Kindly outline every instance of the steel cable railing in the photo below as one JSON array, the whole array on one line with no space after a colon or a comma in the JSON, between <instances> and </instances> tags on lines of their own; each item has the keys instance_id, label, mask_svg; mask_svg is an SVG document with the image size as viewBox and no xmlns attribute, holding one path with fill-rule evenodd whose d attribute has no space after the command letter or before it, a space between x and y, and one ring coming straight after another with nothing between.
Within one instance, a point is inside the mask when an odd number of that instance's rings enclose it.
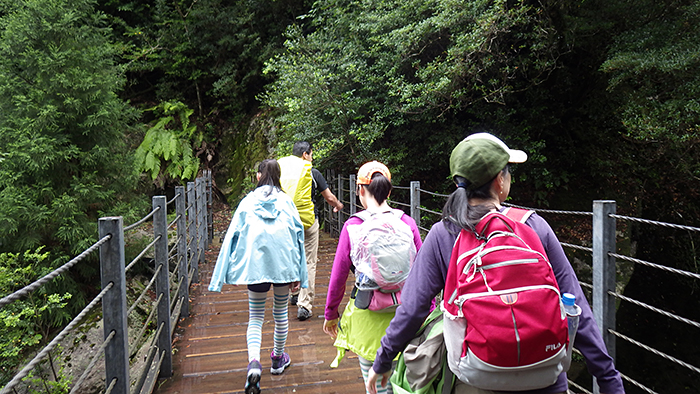
<instances>
[{"instance_id":1,"label":"steel cable railing","mask_svg":"<svg viewBox=\"0 0 700 394\"><path fill-rule=\"evenodd\" d=\"M161 208L155 208L140 220L130 225L124 227L123 231L126 232L131 230L144 223L148 220L152 218L154 215Z\"/></svg>"},{"instance_id":2,"label":"steel cable railing","mask_svg":"<svg viewBox=\"0 0 700 394\"><path fill-rule=\"evenodd\" d=\"M636 305L643 308L676 320L689 325L695 326L696 328L700 328L700 323L694 321L677 315L663 310L652 306L642 302L622 295L614 292L609 292L609 294L619 299Z\"/></svg>"},{"instance_id":3,"label":"steel cable railing","mask_svg":"<svg viewBox=\"0 0 700 394\"><path fill-rule=\"evenodd\" d=\"M622 379L632 384L641 389L647 393L652 394L660 394L655 391L652 390L633 379L626 375L622 373L619 374L622 378Z\"/></svg>"},{"instance_id":4,"label":"steel cable railing","mask_svg":"<svg viewBox=\"0 0 700 394\"><path fill-rule=\"evenodd\" d=\"M181 195L180 193L176 193L176 195L170 200L166 202L166 206L167 206L176 201Z\"/></svg>"},{"instance_id":5,"label":"steel cable railing","mask_svg":"<svg viewBox=\"0 0 700 394\"><path fill-rule=\"evenodd\" d=\"M134 355L142 343L143 335L146 329L153 320L157 311L157 307L160 303L163 298L163 294L160 294L157 299L153 304L151 311L149 315L136 336L136 342L129 347L129 354L131 358Z\"/></svg>"},{"instance_id":6,"label":"steel cable railing","mask_svg":"<svg viewBox=\"0 0 700 394\"><path fill-rule=\"evenodd\" d=\"M106 236L101 239L74 258L64 264L60 267L36 281L9 295L0 299L0 308L13 302L18 300L34 291L66 271L72 267L94 251L110 239L110 236Z\"/></svg>"},{"instance_id":7,"label":"steel cable railing","mask_svg":"<svg viewBox=\"0 0 700 394\"><path fill-rule=\"evenodd\" d=\"M102 318L104 331L108 334L84 369L77 371L71 393L78 392L90 373L94 370L100 359L104 358L106 365L106 393L128 394L130 385L128 359L142 349L145 332L157 318L159 329L151 341L150 358L143 370L140 381L149 373L153 374L152 355L161 355L155 364L156 374L148 377L153 385L161 366L171 367L171 360L164 361L171 353L171 339L159 337L168 326L170 337L181 313L189 313L183 306L188 300L188 289L208 242L211 226L201 214L208 215L209 202L203 205L202 200L208 192L206 188L211 186L198 178L196 191L191 181L186 195L183 187L176 187L175 197L166 202L163 196L154 196L154 207L146 216L125 228L120 217L99 218L100 240L77 256L42 278L0 300L0 308L25 297L64 273L87 256L99 249L101 263L102 291L44 347L38 350L37 355L16 374L2 390L2 394L18 390L18 384L27 384L24 379L44 361L65 337L72 333L100 301L103 305ZM155 273L131 306L127 308L126 274L150 252L154 253L156 262ZM128 264L124 264L125 233L149 221L153 220L154 239ZM159 294L133 343L128 344L128 327L126 319L139 318L134 313L151 290ZM168 249L167 232L176 226L178 233L175 240L182 248ZM167 223L167 206L174 203L178 206L174 221ZM178 265L171 276L168 271L164 280L158 277L174 261ZM163 303L173 288L176 292L175 303ZM197 255L198 261L187 260L189 255ZM194 240L197 244L185 245L184 240ZM131 388L139 393L142 384ZM163 376L168 377L168 371L159 371ZM108 349L110 353L110 358L103 357ZM171 278L178 284L169 285ZM126 361L126 368L119 362ZM192 207L196 207L196 216ZM165 308L168 314L162 314Z\"/></svg>"},{"instance_id":8,"label":"steel cable railing","mask_svg":"<svg viewBox=\"0 0 700 394\"><path fill-rule=\"evenodd\" d=\"M180 218L180 215L178 215L168 224L167 228L170 229L175 226L177 222Z\"/></svg>"},{"instance_id":9,"label":"steel cable railing","mask_svg":"<svg viewBox=\"0 0 700 394\"><path fill-rule=\"evenodd\" d=\"M654 268L664 271L679 275L688 277L696 279L700 279L700 274L695 273L653 263L639 259L633 258L626 256L614 253L609 253L610 256L622 260L632 262L638 264L643 265Z\"/></svg>"},{"instance_id":10,"label":"steel cable railing","mask_svg":"<svg viewBox=\"0 0 700 394\"><path fill-rule=\"evenodd\" d=\"M146 295L152 288L155 283L157 276L156 277L157 271L156 274L154 274L149 282L144 288L141 292L137 299L133 302L131 307L129 308L127 312L127 316L131 315L132 312L137 308L139 304ZM158 270L162 269L158 266Z\"/></svg>"},{"instance_id":11,"label":"steel cable railing","mask_svg":"<svg viewBox=\"0 0 700 394\"><path fill-rule=\"evenodd\" d=\"M103 289L65 328L57 335L53 339L53 340L40 351L29 363L24 366L21 371L10 380L0 392L0 394L9 394L23 379L29 375L30 371L34 369L48 354L52 350L57 346L59 342L65 338L67 334L71 332L105 295L113 287L111 283Z\"/></svg>"},{"instance_id":12,"label":"steel cable railing","mask_svg":"<svg viewBox=\"0 0 700 394\"><path fill-rule=\"evenodd\" d=\"M96 355L92 358L90 362L79 378L75 383L69 394L75 394L80 391L80 387L87 377L89 373L93 370L97 362L104 354L105 349L110 343L115 336L115 332L113 330L104 341L98 350Z\"/></svg>"},{"instance_id":13,"label":"steel cable railing","mask_svg":"<svg viewBox=\"0 0 700 394\"><path fill-rule=\"evenodd\" d=\"M125 271L126 272L127 272L150 250L151 250L160 239L162 237L158 236L148 245L126 266Z\"/></svg>"},{"instance_id":14,"label":"steel cable railing","mask_svg":"<svg viewBox=\"0 0 700 394\"><path fill-rule=\"evenodd\" d=\"M616 331L612 330L607 330L611 333L617 337L622 339L652 353L676 364L684 367L691 370L697 374L700 374L700 368L697 367L678 359L658 350L644 344L620 333Z\"/></svg>"}]
</instances>

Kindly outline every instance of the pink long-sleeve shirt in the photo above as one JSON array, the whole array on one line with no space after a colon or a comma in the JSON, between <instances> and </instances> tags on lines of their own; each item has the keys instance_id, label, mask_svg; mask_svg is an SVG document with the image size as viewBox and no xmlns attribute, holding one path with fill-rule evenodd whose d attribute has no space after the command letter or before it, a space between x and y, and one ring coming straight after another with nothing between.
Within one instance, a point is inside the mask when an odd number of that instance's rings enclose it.
<instances>
[{"instance_id":1,"label":"pink long-sleeve shirt","mask_svg":"<svg viewBox=\"0 0 700 394\"><path fill-rule=\"evenodd\" d=\"M324 316L327 321L339 318L339 308L345 293L345 289L347 280L352 264L350 257L350 250L351 246L348 231L348 226L358 225L362 223L362 219L355 217L350 217L345 223L340 235L331 273ZM421 248L422 242L418 228L414 220L409 216L405 214L400 219L405 223L409 225L413 234L414 242L417 251Z\"/></svg>"}]
</instances>

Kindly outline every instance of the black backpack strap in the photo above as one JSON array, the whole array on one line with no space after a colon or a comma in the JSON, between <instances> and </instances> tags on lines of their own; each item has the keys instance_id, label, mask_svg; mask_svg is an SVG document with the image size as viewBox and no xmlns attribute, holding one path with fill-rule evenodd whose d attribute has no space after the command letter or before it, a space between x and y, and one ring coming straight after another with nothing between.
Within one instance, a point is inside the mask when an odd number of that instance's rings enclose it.
<instances>
[{"instance_id":1,"label":"black backpack strap","mask_svg":"<svg viewBox=\"0 0 700 394\"><path fill-rule=\"evenodd\" d=\"M454 373L451 370L446 360L447 354L445 354L445 360L443 366L443 370L442 383L443 381L442 392L439 394L451 394L454 385L455 377Z\"/></svg>"}]
</instances>

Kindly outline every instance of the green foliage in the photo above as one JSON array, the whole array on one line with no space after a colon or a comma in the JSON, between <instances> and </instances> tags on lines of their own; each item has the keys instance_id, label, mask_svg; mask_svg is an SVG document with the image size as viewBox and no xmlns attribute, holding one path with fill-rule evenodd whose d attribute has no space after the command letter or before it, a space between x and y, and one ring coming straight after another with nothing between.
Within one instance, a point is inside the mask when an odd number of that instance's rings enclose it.
<instances>
[{"instance_id":1,"label":"green foliage","mask_svg":"<svg viewBox=\"0 0 700 394\"><path fill-rule=\"evenodd\" d=\"M610 75L609 90L620 94L621 119L629 136L641 140L677 141L681 143L698 140L700 135L700 75L697 71L700 64L700 32L696 27L700 22L700 4L696 1L640 1L619 21L625 30L616 36L609 53L609 58L601 65L601 69Z\"/></svg>"},{"instance_id":2,"label":"green foliage","mask_svg":"<svg viewBox=\"0 0 700 394\"><path fill-rule=\"evenodd\" d=\"M138 114L114 93L123 85L124 78L114 60L117 50L108 40L110 31L105 25L103 15L94 11L93 2L88 0L67 1L29 0L20 2L5 2L5 10L0 19L0 154L0 251L24 251L46 244L55 252L61 250L70 255L82 251L95 239L97 218L117 203L133 198L127 192L133 189L136 179L130 172L130 161L124 149L123 134Z\"/></svg>"},{"instance_id":3,"label":"green foliage","mask_svg":"<svg viewBox=\"0 0 700 394\"><path fill-rule=\"evenodd\" d=\"M23 381L26 385L28 393L33 394L64 394L71 391L71 387L72 379L65 374L65 364L61 363L58 371L56 371L52 360L47 361L45 360L39 364L42 369L36 378L33 373L30 373ZM47 363L53 376L48 375L48 371L44 371Z\"/></svg>"},{"instance_id":4,"label":"green foliage","mask_svg":"<svg viewBox=\"0 0 700 394\"><path fill-rule=\"evenodd\" d=\"M313 28L309 34L300 26L291 26L287 32L286 51L267 63L265 71L276 79L261 97L265 104L283 111L277 118L282 142L288 144L301 138L313 141L331 157L323 164L351 168L369 159L386 160L400 174L445 173L447 152L475 126L486 121L483 107L494 104L502 106L511 95L542 83L556 66L560 51L551 19L544 7L527 2L487 1L458 2L446 0L361 2L328 0L316 2L308 17ZM434 186L443 187L444 178L440 176ZM419 163L413 157L425 157Z\"/></svg>"},{"instance_id":5,"label":"green foliage","mask_svg":"<svg viewBox=\"0 0 700 394\"><path fill-rule=\"evenodd\" d=\"M197 132L197 126L190 123L190 116L195 112L180 102L165 102L147 111L153 111L160 116L148 130L143 141L135 152L135 171L148 173L158 186L162 188L167 180L184 181L193 179L197 174L199 167L199 161L193 154L193 146L199 146L202 141L202 134Z\"/></svg>"},{"instance_id":6,"label":"green foliage","mask_svg":"<svg viewBox=\"0 0 700 394\"><path fill-rule=\"evenodd\" d=\"M126 49L125 55L133 81L133 91L147 90L155 94L154 101L181 100L196 110L197 116L201 118L224 111L226 117L243 119L257 108L255 97L266 81L261 72L263 62L279 50L283 39L281 33L304 9L304 0L292 0L229 2L218 0L155 0L150 2L118 1L106 2L100 6L111 15L120 33L117 37Z\"/></svg>"},{"instance_id":7,"label":"green foliage","mask_svg":"<svg viewBox=\"0 0 700 394\"><path fill-rule=\"evenodd\" d=\"M60 326L70 319L69 315L64 308L72 297L70 293L60 294L48 294L44 286L24 299L12 303L0 309L0 369L0 385L4 385L16 372L16 367L23 364L24 357L45 339L52 328ZM22 254L4 253L0 254L0 294L7 295L31 283L48 273L45 268L45 262L49 256L49 252L44 252L40 248L33 252L26 252Z\"/></svg>"}]
</instances>

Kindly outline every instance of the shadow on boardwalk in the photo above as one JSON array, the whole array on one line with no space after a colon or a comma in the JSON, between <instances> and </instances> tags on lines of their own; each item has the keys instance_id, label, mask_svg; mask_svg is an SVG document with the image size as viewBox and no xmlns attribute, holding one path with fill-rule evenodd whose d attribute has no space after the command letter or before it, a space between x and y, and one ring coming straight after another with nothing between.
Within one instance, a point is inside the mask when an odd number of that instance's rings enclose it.
<instances>
[{"instance_id":1,"label":"shadow on boardwalk","mask_svg":"<svg viewBox=\"0 0 700 394\"><path fill-rule=\"evenodd\" d=\"M200 267L200 283L195 285L191 292L190 316L180 321L178 325L173 360L173 377L159 381L155 394L244 393L247 362L246 333L248 317L247 287L225 285L221 293L208 292L207 288L218 252L218 244L214 243L206 255L206 264ZM269 373L271 362L268 356L272 349L274 324L271 311L272 291L268 293L267 307L263 331L261 355L263 370L261 385L263 393L293 393L297 394L314 393L364 393L364 386L356 356L349 351L336 370L329 367L337 352L330 339L323 331L323 313L330 273L337 241L321 231L314 314L311 319L302 322L296 319L297 306L290 306L289 332L287 350L293 362L284 374L275 376Z\"/></svg>"}]
</instances>

